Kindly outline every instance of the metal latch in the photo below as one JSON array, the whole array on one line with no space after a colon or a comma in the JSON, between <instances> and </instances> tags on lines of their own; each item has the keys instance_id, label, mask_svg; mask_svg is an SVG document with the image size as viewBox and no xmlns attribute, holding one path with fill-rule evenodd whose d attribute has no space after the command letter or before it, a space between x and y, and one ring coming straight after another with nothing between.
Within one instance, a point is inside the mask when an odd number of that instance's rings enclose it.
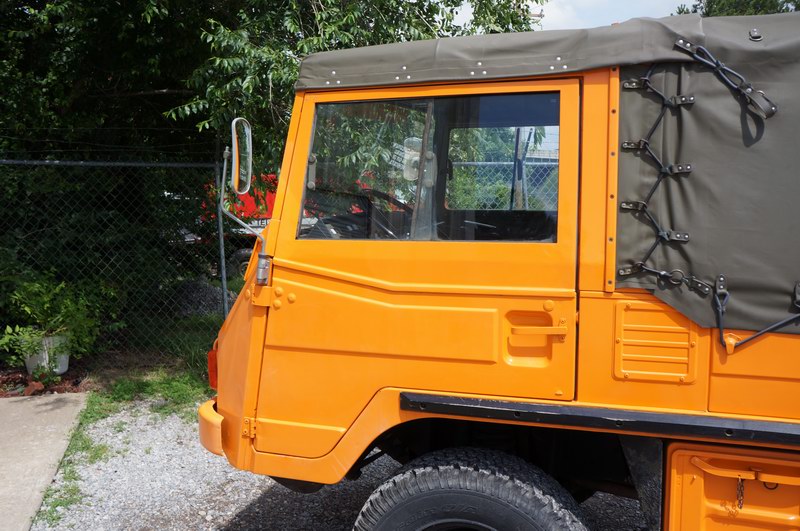
<instances>
[{"instance_id":1,"label":"metal latch","mask_svg":"<svg viewBox=\"0 0 800 531\"><path fill-rule=\"evenodd\" d=\"M247 417L243 421L242 436L248 437L254 440L256 429L256 419Z\"/></svg>"}]
</instances>

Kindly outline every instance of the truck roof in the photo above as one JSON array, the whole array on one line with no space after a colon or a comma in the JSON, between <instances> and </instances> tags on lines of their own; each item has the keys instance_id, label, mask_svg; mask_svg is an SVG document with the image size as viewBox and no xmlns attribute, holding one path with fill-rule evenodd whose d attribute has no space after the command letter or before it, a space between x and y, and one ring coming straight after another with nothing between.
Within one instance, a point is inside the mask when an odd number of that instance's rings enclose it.
<instances>
[{"instance_id":1,"label":"truck roof","mask_svg":"<svg viewBox=\"0 0 800 531\"><path fill-rule=\"evenodd\" d=\"M758 43L759 48L778 46L785 40L794 38L800 25L800 13L761 16L703 18L695 14L658 18L635 18L619 24L589 29L543 31L481 35L395 43L312 54L302 60L296 90L343 88L413 84L421 83L540 76L612 66L623 66L656 62L688 62L692 59L675 46L676 40L682 38L707 47L714 47L716 43L724 43L724 48L740 48L744 51L755 44L741 28L758 28L764 39Z\"/></svg>"}]
</instances>

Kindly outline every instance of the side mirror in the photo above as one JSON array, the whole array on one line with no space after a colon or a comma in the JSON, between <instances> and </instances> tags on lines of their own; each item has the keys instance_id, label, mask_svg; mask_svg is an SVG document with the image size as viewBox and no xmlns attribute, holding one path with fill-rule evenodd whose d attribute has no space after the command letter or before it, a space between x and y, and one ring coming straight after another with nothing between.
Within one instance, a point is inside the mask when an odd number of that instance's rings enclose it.
<instances>
[{"instance_id":1,"label":"side mirror","mask_svg":"<svg viewBox=\"0 0 800 531\"><path fill-rule=\"evenodd\" d=\"M238 194L243 194L248 192L250 188L252 175L252 142L251 127L249 123L246 119L240 117L234 119L231 124L232 146L231 185L234 192Z\"/></svg>"}]
</instances>

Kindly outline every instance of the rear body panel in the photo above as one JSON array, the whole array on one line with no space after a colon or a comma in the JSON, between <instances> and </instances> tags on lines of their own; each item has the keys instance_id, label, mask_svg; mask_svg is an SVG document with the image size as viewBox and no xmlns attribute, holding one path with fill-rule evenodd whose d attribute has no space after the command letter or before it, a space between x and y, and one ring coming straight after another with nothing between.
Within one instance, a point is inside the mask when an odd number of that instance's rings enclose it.
<instances>
[{"instance_id":1,"label":"rear body panel","mask_svg":"<svg viewBox=\"0 0 800 531\"><path fill-rule=\"evenodd\" d=\"M797 530L800 526L800 455L792 453L697 445L675 444L669 448L668 477L669 509L667 515L667 528L689 530L751 530L755 529L784 530Z\"/></svg>"}]
</instances>

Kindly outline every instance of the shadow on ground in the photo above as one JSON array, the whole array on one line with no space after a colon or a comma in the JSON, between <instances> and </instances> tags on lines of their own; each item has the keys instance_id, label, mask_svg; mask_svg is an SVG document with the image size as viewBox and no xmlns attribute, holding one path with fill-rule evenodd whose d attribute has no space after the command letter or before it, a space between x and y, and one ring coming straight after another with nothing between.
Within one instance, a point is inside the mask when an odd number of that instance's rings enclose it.
<instances>
[{"instance_id":1,"label":"shadow on ground","mask_svg":"<svg viewBox=\"0 0 800 531\"><path fill-rule=\"evenodd\" d=\"M313 529L317 531L351 530L361 508L371 493L400 466L389 458L383 457L368 467L358 481L344 481L336 485L328 486L313 494L299 494L277 484L273 483L254 501L232 518L224 529L228 531L245 531L287 529ZM586 522L594 531L645 530L645 522L637 501L606 494L596 494L582 504Z\"/></svg>"},{"instance_id":2,"label":"shadow on ground","mask_svg":"<svg viewBox=\"0 0 800 531\"><path fill-rule=\"evenodd\" d=\"M337 485L327 486L314 494L302 494L296 493L274 482L255 500L236 515L224 529L230 531L243 531L289 529L313 529L318 531L351 530L361 508L373 490L400 465L387 458L383 458L371 465L357 481L344 480Z\"/></svg>"}]
</instances>

